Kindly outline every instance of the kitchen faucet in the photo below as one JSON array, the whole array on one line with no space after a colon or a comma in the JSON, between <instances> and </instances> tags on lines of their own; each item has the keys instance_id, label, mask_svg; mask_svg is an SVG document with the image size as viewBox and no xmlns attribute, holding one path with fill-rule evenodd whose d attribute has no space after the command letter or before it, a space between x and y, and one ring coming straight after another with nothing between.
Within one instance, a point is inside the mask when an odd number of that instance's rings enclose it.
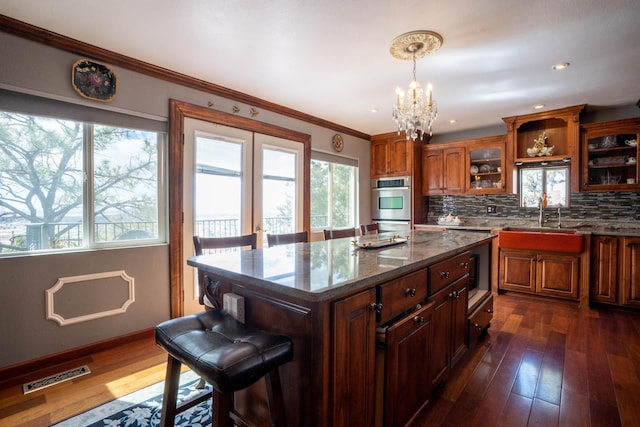
<instances>
[{"instance_id":1,"label":"kitchen faucet","mask_svg":"<svg viewBox=\"0 0 640 427\"><path fill-rule=\"evenodd\" d=\"M559 204L558 207L558 219L557 228L561 228L561 212L562 204Z\"/></svg>"},{"instance_id":2,"label":"kitchen faucet","mask_svg":"<svg viewBox=\"0 0 640 427\"><path fill-rule=\"evenodd\" d=\"M543 199L541 196L539 199L539 216L538 221L539 227L542 227L545 221L544 220L544 204Z\"/></svg>"}]
</instances>

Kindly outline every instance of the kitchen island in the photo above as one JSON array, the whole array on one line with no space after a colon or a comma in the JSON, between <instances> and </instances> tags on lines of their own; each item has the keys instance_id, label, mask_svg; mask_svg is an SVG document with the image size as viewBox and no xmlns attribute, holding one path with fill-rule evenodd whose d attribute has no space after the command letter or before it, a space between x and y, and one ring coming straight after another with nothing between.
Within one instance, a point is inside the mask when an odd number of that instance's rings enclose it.
<instances>
[{"instance_id":1,"label":"kitchen island","mask_svg":"<svg viewBox=\"0 0 640 427\"><path fill-rule=\"evenodd\" d=\"M384 380L389 371L399 368L392 365L393 355L376 353L376 331L392 330L406 318L412 322L407 333L422 337L412 348L424 350L424 355L410 354L425 378L436 378L429 358L441 347L450 347L449 334L444 343L432 343L432 330L454 330L450 325L435 325L436 296L444 292L453 304L453 300L464 300L464 314L466 318L466 294L463 286L450 291L449 285L467 283L469 251L488 244L494 236L488 233L470 233L415 231L401 237L407 241L373 249L358 248L351 238L278 246L270 248L193 257L187 263L219 281L222 293L232 293L244 298L243 310L246 323L258 328L288 335L294 342L294 360L280 369L289 425L324 426L390 424L389 420L409 419L429 401L431 380L420 388L421 394L409 407L399 399L397 406L384 402L396 402ZM268 417L264 385L260 382L245 391L236 393L236 407L242 416L259 425ZM383 233L368 239L382 240L394 237ZM395 377L416 373L406 370L396 373ZM450 363L453 355L448 350L444 357Z\"/></svg>"}]
</instances>

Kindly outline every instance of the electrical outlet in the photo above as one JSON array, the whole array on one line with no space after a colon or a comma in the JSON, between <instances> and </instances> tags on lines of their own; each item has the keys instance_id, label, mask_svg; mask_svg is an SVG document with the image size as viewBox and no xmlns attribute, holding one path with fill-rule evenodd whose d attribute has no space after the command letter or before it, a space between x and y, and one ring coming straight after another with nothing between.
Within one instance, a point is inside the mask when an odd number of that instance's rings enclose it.
<instances>
[{"instance_id":1,"label":"electrical outlet","mask_svg":"<svg viewBox=\"0 0 640 427\"><path fill-rule=\"evenodd\" d=\"M495 213L497 212L496 207L496 205L487 205L486 208L486 212L489 213Z\"/></svg>"}]
</instances>

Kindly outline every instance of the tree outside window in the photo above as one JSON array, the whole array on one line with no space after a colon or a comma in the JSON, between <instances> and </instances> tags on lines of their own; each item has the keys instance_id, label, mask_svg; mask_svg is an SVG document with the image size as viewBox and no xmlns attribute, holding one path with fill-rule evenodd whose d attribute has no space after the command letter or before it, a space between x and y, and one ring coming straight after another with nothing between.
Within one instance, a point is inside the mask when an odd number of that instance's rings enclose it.
<instances>
[{"instance_id":1,"label":"tree outside window","mask_svg":"<svg viewBox=\"0 0 640 427\"><path fill-rule=\"evenodd\" d=\"M356 186L358 169L352 166L311 159L311 228L315 229L355 227L357 209L356 198L357 190Z\"/></svg>"},{"instance_id":2,"label":"tree outside window","mask_svg":"<svg viewBox=\"0 0 640 427\"><path fill-rule=\"evenodd\" d=\"M4 112L0 112L0 254L33 251L91 247L97 243L114 242L119 246L130 240L159 239L160 197L159 167L158 160L164 135L156 132L88 124L75 121Z\"/></svg>"}]
</instances>

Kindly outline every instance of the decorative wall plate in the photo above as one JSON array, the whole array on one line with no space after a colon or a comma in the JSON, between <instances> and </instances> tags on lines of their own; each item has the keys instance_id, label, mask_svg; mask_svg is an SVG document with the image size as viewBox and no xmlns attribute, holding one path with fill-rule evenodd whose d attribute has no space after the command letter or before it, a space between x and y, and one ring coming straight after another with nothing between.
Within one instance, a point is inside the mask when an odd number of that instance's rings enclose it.
<instances>
[{"instance_id":1,"label":"decorative wall plate","mask_svg":"<svg viewBox=\"0 0 640 427\"><path fill-rule=\"evenodd\" d=\"M335 134L332 139L332 143L334 148L337 152L341 152L344 147L344 143L343 138L340 134Z\"/></svg>"},{"instance_id":2,"label":"decorative wall plate","mask_svg":"<svg viewBox=\"0 0 640 427\"><path fill-rule=\"evenodd\" d=\"M116 77L113 71L107 65L85 59L77 60L73 65L71 82L74 89L79 95L86 98L105 102L109 102L115 98L116 94Z\"/></svg>"}]
</instances>

